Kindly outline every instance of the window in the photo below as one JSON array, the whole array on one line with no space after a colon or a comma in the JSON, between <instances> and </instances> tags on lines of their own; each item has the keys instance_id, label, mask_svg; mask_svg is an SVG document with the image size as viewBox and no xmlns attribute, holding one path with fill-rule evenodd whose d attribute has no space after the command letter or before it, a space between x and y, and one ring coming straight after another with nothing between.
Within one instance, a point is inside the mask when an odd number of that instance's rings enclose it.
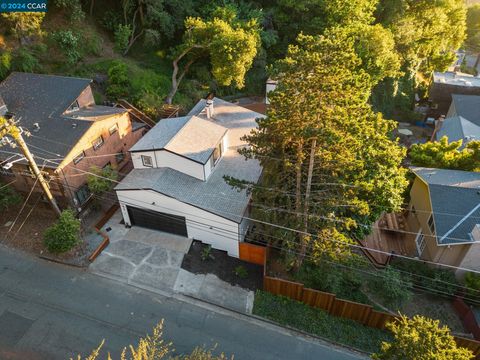
<instances>
[{"instance_id":1,"label":"window","mask_svg":"<svg viewBox=\"0 0 480 360\"><path fill-rule=\"evenodd\" d=\"M433 214L431 214L428 220L428 226L432 234L435 234L435 226L434 221Z\"/></svg>"},{"instance_id":2,"label":"window","mask_svg":"<svg viewBox=\"0 0 480 360\"><path fill-rule=\"evenodd\" d=\"M92 146L93 144L93 149L96 150L100 148L104 143L103 137L101 136L99 137L93 141Z\"/></svg>"},{"instance_id":3,"label":"window","mask_svg":"<svg viewBox=\"0 0 480 360\"><path fill-rule=\"evenodd\" d=\"M111 135L115 134L118 130L118 126L119 125L115 124L109 128L109 134Z\"/></svg>"},{"instance_id":4,"label":"window","mask_svg":"<svg viewBox=\"0 0 480 360\"><path fill-rule=\"evenodd\" d=\"M416 239L416 243L417 247L418 255L421 256L426 246L426 243L424 234L420 231L417 235Z\"/></svg>"},{"instance_id":5,"label":"window","mask_svg":"<svg viewBox=\"0 0 480 360\"><path fill-rule=\"evenodd\" d=\"M73 103L72 103L66 111L69 112L71 112L79 110L79 104L77 100Z\"/></svg>"},{"instance_id":6,"label":"window","mask_svg":"<svg viewBox=\"0 0 480 360\"><path fill-rule=\"evenodd\" d=\"M152 157L150 156L141 155L143 165L147 167L153 167Z\"/></svg>"},{"instance_id":7,"label":"window","mask_svg":"<svg viewBox=\"0 0 480 360\"><path fill-rule=\"evenodd\" d=\"M82 185L76 192L75 190L75 195L80 205L84 204L89 198L91 194L90 189L89 189L87 184Z\"/></svg>"},{"instance_id":8,"label":"window","mask_svg":"<svg viewBox=\"0 0 480 360\"><path fill-rule=\"evenodd\" d=\"M7 176L15 176L14 172L13 172L12 168L10 168L6 169L0 166L0 175Z\"/></svg>"},{"instance_id":9,"label":"window","mask_svg":"<svg viewBox=\"0 0 480 360\"><path fill-rule=\"evenodd\" d=\"M213 158L213 165L215 165L221 157L223 153L223 145L221 141L216 147L214 150L212 160Z\"/></svg>"},{"instance_id":10,"label":"window","mask_svg":"<svg viewBox=\"0 0 480 360\"><path fill-rule=\"evenodd\" d=\"M119 164L123 162L125 158L125 153L123 152L116 154L116 160L117 164Z\"/></svg>"},{"instance_id":11,"label":"window","mask_svg":"<svg viewBox=\"0 0 480 360\"><path fill-rule=\"evenodd\" d=\"M76 164L78 164L85 156L85 154L83 150L82 152L73 159L73 163Z\"/></svg>"}]
</instances>

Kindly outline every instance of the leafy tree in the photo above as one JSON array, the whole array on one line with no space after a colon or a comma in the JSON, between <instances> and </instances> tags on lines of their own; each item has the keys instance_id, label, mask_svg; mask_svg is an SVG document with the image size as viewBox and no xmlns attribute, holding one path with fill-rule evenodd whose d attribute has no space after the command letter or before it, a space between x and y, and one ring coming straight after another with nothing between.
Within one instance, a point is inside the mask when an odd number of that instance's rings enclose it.
<instances>
[{"instance_id":1,"label":"leafy tree","mask_svg":"<svg viewBox=\"0 0 480 360\"><path fill-rule=\"evenodd\" d=\"M374 274L367 285L384 300L386 306L391 306L395 308L398 308L411 299L412 295L412 283L398 270L388 265L387 268L378 272L376 277Z\"/></svg>"},{"instance_id":2,"label":"leafy tree","mask_svg":"<svg viewBox=\"0 0 480 360\"><path fill-rule=\"evenodd\" d=\"M315 235L311 237L301 234L294 238L282 231L268 227L261 230L282 239L282 245L300 252L299 262L309 248L327 252L336 257L344 250L348 250L348 243L352 236L362 236L383 211L398 211L403 201L403 193L406 186L405 170L399 166L406 152L389 137L396 124L382 118L380 114L375 114L367 103L372 84L370 76L360 67L362 63L356 52L354 39L335 36L310 36L300 35L297 40L300 45L290 47L286 58L275 65L275 75L279 82L277 89L271 95L271 105L266 118L257 120L259 128L245 139L253 146L242 151L247 157L257 157L263 166L262 188L253 190L254 203L264 206L269 210L257 210L257 216L269 222L280 223Z\"/></svg>"},{"instance_id":3,"label":"leafy tree","mask_svg":"<svg viewBox=\"0 0 480 360\"><path fill-rule=\"evenodd\" d=\"M124 62L118 61L112 64L108 70L108 85L106 91L108 96L113 99L116 100L128 94L128 90L130 86L130 78L129 78L127 65Z\"/></svg>"},{"instance_id":4,"label":"leafy tree","mask_svg":"<svg viewBox=\"0 0 480 360\"><path fill-rule=\"evenodd\" d=\"M10 206L15 205L21 202L21 197L9 186L0 182L0 211L7 210Z\"/></svg>"},{"instance_id":5,"label":"leafy tree","mask_svg":"<svg viewBox=\"0 0 480 360\"><path fill-rule=\"evenodd\" d=\"M1 13L1 18L9 24L10 28L17 37L21 40L25 37L39 34L43 20L46 14L42 12L11 12L9 13Z\"/></svg>"},{"instance_id":6,"label":"leafy tree","mask_svg":"<svg viewBox=\"0 0 480 360\"><path fill-rule=\"evenodd\" d=\"M120 24L116 29L114 35L115 45L115 49L121 53L125 53L128 50L130 38L132 34L132 30L130 25L126 25Z\"/></svg>"},{"instance_id":7,"label":"leafy tree","mask_svg":"<svg viewBox=\"0 0 480 360\"><path fill-rule=\"evenodd\" d=\"M90 190L94 195L99 196L110 190L113 186L114 182L118 179L118 172L110 166L105 167L101 169L99 167L93 166L90 170L91 174L88 175L87 179L87 183Z\"/></svg>"},{"instance_id":8,"label":"leafy tree","mask_svg":"<svg viewBox=\"0 0 480 360\"><path fill-rule=\"evenodd\" d=\"M474 51L480 51L480 4L476 4L468 8L467 13L467 21L466 19L467 27L467 34L465 44L469 50Z\"/></svg>"},{"instance_id":9,"label":"leafy tree","mask_svg":"<svg viewBox=\"0 0 480 360\"><path fill-rule=\"evenodd\" d=\"M80 222L75 216L72 210L64 210L55 224L47 229L44 234L44 242L49 252L56 254L63 253L70 250L80 242Z\"/></svg>"},{"instance_id":10,"label":"leafy tree","mask_svg":"<svg viewBox=\"0 0 480 360\"><path fill-rule=\"evenodd\" d=\"M172 343L167 343L162 339L163 333L163 320L153 328L152 336L147 334L144 338L140 338L139 342L137 346L129 345L128 350L124 347L119 360L159 360L163 359L176 360L233 360L233 357L230 358L223 354L217 355L213 355L211 350L205 350L204 348L198 347L193 350L191 354L176 356L173 357L169 355L172 351ZM85 360L97 360L104 344L103 340L99 347L92 352ZM112 360L109 352L106 360ZM82 358L79 354L75 360L82 360Z\"/></svg>"},{"instance_id":11,"label":"leafy tree","mask_svg":"<svg viewBox=\"0 0 480 360\"><path fill-rule=\"evenodd\" d=\"M71 22L80 22L84 20L85 16L85 14L82 8L80 0L54 0L54 5L58 8L64 10L66 14Z\"/></svg>"},{"instance_id":12,"label":"leafy tree","mask_svg":"<svg viewBox=\"0 0 480 360\"><path fill-rule=\"evenodd\" d=\"M400 319L386 326L394 334L394 341L390 343L383 342L380 353L372 355L372 358L378 360L469 360L474 358L472 352L466 348L458 347L447 326L441 327L438 320L433 320L420 316L416 316L412 319L402 316Z\"/></svg>"},{"instance_id":13,"label":"leafy tree","mask_svg":"<svg viewBox=\"0 0 480 360\"><path fill-rule=\"evenodd\" d=\"M260 44L259 28L256 20L243 21L239 20L236 13L230 8L217 8L211 20L204 20L200 18L186 18L185 23L186 30L182 44L177 48L175 57L173 61L172 88L166 99L167 104L171 104L181 82L190 67L198 58L210 56L213 77L221 86L228 86L234 84L239 88L243 88L245 75L252 64ZM184 65L179 64L183 59Z\"/></svg>"},{"instance_id":14,"label":"leafy tree","mask_svg":"<svg viewBox=\"0 0 480 360\"><path fill-rule=\"evenodd\" d=\"M443 137L438 142L428 142L424 144L416 144L412 145L409 155L413 165L436 168L451 169L469 171L480 171L480 141L475 140L470 142L461 150L463 141L460 140L448 143L448 137Z\"/></svg>"},{"instance_id":15,"label":"leafy tree","mask_svg":"<svg viewBox=\"0 0 480 360\"><path fill-rule=\"evenodd\" d=\"M447 0L443 1L419 0L406 0L400 1L382 0L380 8L382 12L378 15L384 24L392 29L399 54L403 57L409 76L413 77L419 71L428 79L433 70L443 71L452 63L455 57L455 51L461 46L465 38L466 10L463 0Z\"/></svg>"},{"instance_id":16,"label":"leafy tree","mask_svg":"<svg viewBox=\"0 0 480 360\"><path fill-rule=\"evenodd\" d=\"M60 30L53 33L52 36L53 39L57 44L63 52L67 61L67 64L73 65L73 64L77 63L81 56L80 52L78 50L80 39L73 31L69 30Z\"/></svg>"}]
</instances>

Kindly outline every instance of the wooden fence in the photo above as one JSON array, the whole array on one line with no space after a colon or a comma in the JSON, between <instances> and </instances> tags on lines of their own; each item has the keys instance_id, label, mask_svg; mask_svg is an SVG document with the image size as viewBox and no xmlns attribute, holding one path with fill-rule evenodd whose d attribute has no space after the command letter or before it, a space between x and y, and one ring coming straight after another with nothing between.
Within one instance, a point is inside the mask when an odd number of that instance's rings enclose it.
<instances>
[{"instance_id":1,"label":"wooden fence","mask_svg":"<svg viewBox=\"0 0 480 360\"><path fill-rule=\"evenodd\" d=\"M266 256L266 248L262 246L255 245L244 242L240 242L239 245L239 258L244 261L260 265L264 265L265 260Z\"/></svg>"},{"instance_id":2,"label":"wooden fence","mask_svg":"<svg viewBox=\"0 0 480 360\"><path fill-rule=\"evenodd\" d=\"M334 316L351 319L369 327L380 329L386 329L386 324L393 321L399 317L387 313L375 310L369 305L336 298L335 294L320 291L304 287L304 284L285 280L273 277L267 276L267 261L269 250L270 249L266 248L264 263L264 269L263 290L276 295L282 295L301 302L313 307L319 308ZM454 337L457 345L471 350L477 359L480 359L480 341L459 337Z\"/></svg>"}]
</instances>

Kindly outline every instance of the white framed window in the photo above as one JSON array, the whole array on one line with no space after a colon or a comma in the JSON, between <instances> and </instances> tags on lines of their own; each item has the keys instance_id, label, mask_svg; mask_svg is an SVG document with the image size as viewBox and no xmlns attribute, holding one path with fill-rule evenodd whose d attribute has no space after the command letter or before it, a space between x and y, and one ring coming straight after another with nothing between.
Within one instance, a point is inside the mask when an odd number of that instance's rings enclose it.
<instances>
[{"instance_id":1,"label":"white framed window","mask_svg":"<svg viewBox=\"0 0 480 360\"><path fill-rule=\"evenodd\" d=\"M430 230L432 234L435 234L435 225L433 215L432 213L429 218L427 223Z\"/></svg>"},{"instance_id":2,"label":"white framed window","mask_svg":"<svg viewBox=\"0 0 480 360\"><path fill-rule=\"evenodd\" d=\"M108 131L109 131L110 136L111 135L115 134L118 130L118 126L119 125L115 124L111 126Z\"/></svg>"},{"instance_id":3,"label":"white framed window","mask_svg":"<svg viewBox=\"0 0 480 360\"><path fill-rule=\"evenodd\" d=\"M221 141L216 147L214 150L212 158L213 164L214 166L218 162L223 154L223 144Z\"/></svg>"},{"instance_id":4,"label":"white framed window","mask_svg":"<svg viewBox=\"0 0 480 360\"><path fill-rule=\"evenodd\" d=\"M73 160L74 165L75 164L78 164L84 157L85 159L85 153L83 150L81 153L76 156Z\"/></svg>"},{"instance_id":5,"label":"white framed window","mask_svg":"<svg viewBox=\"0 0 480 360\"><path fill-rule=\"evenodd\" d=\"M93 148L95 150L99 149L104 143L103 137L101 136L100 136L92 142Z\"/></svg>"},{"instance_id":6,"label":"white framed window","mask_svg":"<svg viewBox=\"0 0 480 360\"><path fill-rule=\"evenodd\" d=\"M67 112L71 112L80 110L79 109L79 105L78 100L77 100L73 102L66 111Z\"/></svg>"},{"instance_id":7,"label":"white framed window","mask_svg":"<svg viewBox=\"0 0 480 360\"><path fill-rule=\"evenodd\" d=\"M420 230L416 237L416 241L415 239L418 255L421 256L426 246L426 242L424 234L423 235L422 230Z\"/></svg>"},{"instance_id":8,"label":"white framed window","mask_svg":"<svg viewBox=\"0 0 480 360\"><path fill-rule=\"evenodd\" d=\"M147 167L153 167L152 157L151 156L141 155L143 165Z\"/></svg>"}]
</instances>

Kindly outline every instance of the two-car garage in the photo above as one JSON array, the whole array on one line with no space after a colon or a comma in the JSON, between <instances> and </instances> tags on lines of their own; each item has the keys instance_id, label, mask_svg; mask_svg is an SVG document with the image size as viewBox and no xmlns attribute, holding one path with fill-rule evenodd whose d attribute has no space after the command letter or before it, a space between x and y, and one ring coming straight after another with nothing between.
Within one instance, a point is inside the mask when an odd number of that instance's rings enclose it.
<instances>
[{"instance_id":1,"label":"two-car garage","mask_svg":"<svg viewBox=\"0 0 480 360\"><path fill-rule=\"evenodd\" d=\"M187 237L188 235L186 221L185 217L142 209L130 206L127 206L127 210L132 226L138 226L161 231Z\"/></svg>"}]
</instances>

